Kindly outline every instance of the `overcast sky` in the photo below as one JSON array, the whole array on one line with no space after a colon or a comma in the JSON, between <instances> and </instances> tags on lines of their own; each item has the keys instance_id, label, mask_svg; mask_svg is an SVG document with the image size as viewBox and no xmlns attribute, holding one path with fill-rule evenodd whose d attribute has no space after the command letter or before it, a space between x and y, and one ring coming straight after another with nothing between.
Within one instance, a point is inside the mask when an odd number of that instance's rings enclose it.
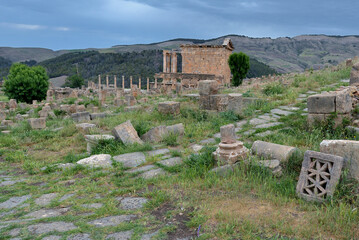
<instances>
[{"instance_id":1,"label":"overcast sky","mask_svg":"<svg viewBox=\"0 0 359 240\"><path fill-rule=\"evenodd\" d=\"M246 35L252 37L291 37L303 34L354 35L359 35L358 21L359 0L264 0L130 0L0 0L0 46L23 47L42 47L54 49L99 48L110 47L114 45L158 42L176 38L189 38L208 39L230 34Z\"/></svg>"}]
</instances>

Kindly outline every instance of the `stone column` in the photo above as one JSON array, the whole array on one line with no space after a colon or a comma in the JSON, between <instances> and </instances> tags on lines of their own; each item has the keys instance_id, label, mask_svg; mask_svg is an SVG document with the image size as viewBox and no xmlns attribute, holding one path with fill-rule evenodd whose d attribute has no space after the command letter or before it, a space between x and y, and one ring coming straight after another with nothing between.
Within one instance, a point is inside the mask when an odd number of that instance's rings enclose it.
<instances>
[{"instance_id":1,"label":"stone column","mask_svg":"<svg viewBox=\"0 0 359 240\"><path fill-rule=\"evenodd\" d=\"M114 88L117 89L117 77L118 76L114 75Z\"/></svg>"},{"instance_id":2,"label":"stone column","mask_svg":"<svg viewBox=\"0 0 359 240\"><path fill-rule=\"evenodd\" d=\"M138 87L140 91L141 89L141 77L139 77L139 82Z\"/></svg>"},{"instance_id":3,"label":"stone column","mask_svg":"<svg viewBox=\"0 0 359 240\"><path fill-rule=\"evenodd\" d=\"M157 90L157 77L155 77L154 89L155 87Z\"/></svg>"},{"instance_id":4,"label":"stone column","mask_svg":"<svg viewBox=\"0 0 359 240\"><path fill-rule=\"evenodd\" d=\"M165 73L167 69L167 51L165 50L163 50L163 72Z\"/></svg>"},{"instance_id":5,"label":"stone column","mask_svg":"<svg viewBox=\"0 0 359 240\"><path fill-rule=\"evenodd\" d=\"M177 73L177 54L176 52L172 52L171 57L172 73Z\"/></svg>"},{"instance_id":6,"label":"stone column","mask_svg":"<svg viewBox=\"0 0 359 240\"><path fill-rule=\"evenodd\" d=\"M109 86L109 77L110 76L106 75L106 87L108 90Z\"/></svg>"},{"instance_id":7,"label":"stone column","mask_svg":"<svg viewBox=\"0 0 359 240\"><path fill-rule=\"evenodd\" d=\"M124 91L125 87L124 76L122 76L122 88Z\"/></svg>"},{"instance_id":8,"label":"stone column","mask_svg":"<svg viewBox=\"0 0 359 240\"><path fill-rule=\"evenodd\" d=\"M171 57L169 53L167 53L166 56L166 64L167 68L166 69L166 73L170 73L171 71Z\"/></svg>"},{"instance_id":9,"label":"stone column","mask_svg":"<svg viewBox=\"0 0 359 240\"><path fill-rule=\"evenodd\" d=\"M147 92L149 92L149 78L147 76Z\"/></svg>"},{"instance_id":10,"label":"stone column","mask_svg":"<svg viewBox=\"0 0 359 240\"><path fill-rule=\"evenodd\" d=\"M131 75L130 78L130 89L132 89L133 79Z\"/></svg>"},{"instance_id":11,"label":"stone column","mask_svg":"<svg viewBox=\"0 0 359 240\"><path fill-rule=\"evenodd\" d=\"M100 92L101 89L101 75L98 75L98 88Z\"/></svg>"}]
</instances>

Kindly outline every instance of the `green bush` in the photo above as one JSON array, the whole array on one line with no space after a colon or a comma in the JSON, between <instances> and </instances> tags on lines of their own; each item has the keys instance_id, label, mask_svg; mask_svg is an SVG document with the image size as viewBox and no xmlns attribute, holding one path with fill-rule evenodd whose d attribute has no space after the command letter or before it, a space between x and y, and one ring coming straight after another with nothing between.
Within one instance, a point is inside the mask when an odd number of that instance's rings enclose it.
<instances>
[{"instance_id":1,"label":"green bush","mask_svg":"<svg viewBox=\"0 0 359 240\"><path fill-rule=\"evenodd\" d=\"M194 176L203 177L215 164L215 160L212 154L216 149L215 147L207 147L207 146L202 149L200 154L193 154L188 157L184 162L187 167L186 172L189 176Z\"/></svg>"},{"instance_id":2,"label":"green bush","mask_svg":"<svg viewBox=\"0 0 359 240\"><path fill-rule=\"evenodd\" d=\"M265 86L263 90L262 90L265 95L269 96L273 95L282 94L285 92L285 88L284 87L281 83L275 83L273 84L269 84Z\"/></svg>"},{"instance_id":3,"label":"green bush","mask_svg":"<svg viewBox=\"0 0 359 240\"><path fill-rule=\"evenodd\" d=\"M172 133L167 134L165 137L164 135L163 142L168 146L175 146L179 145L177 139L178 141L178 134Z\"/></svg>"},{"instance_id":4,"label":"green bush","mask_svg":"<svg viewBox=\"0 0 359 240\"><path fill-rule=\"evenodd\" d=\"M238 52L240 53L235 53L231 54L228 60L229 67L233 76L232 79L232 85L237 86L241 85L243 80L246 76L250 67L249 61L249 57L245 54L242 52Z\"/></svg>"},{"instance_id":5,"label":"green bush","mask_svg":"<svg viewBox=\"0 0 359 240\"><path fill-rule=\"evenodd\" d=\"M3 88L6 96L10 99L15 99L19 102L23 102L30 103L34 100L42 101L42 100L46 99L46 96L49 84L48 79L49 79L44 68L40 66L28 67L27 65L16 63L11 66L9 74L6 80L5 79Z\"/></svg>"},{"instance_id":6,"label":"green bush","mask_svg":"<svg viewBox=\"0 0 359 240\"><path fill-rule=\"evenodd\" d=\"M65 87L76 88L81 88L84 83L84 78L79 75L73 75L67 78L65 83L64 85Z\"/></svg>"}]
</instances>

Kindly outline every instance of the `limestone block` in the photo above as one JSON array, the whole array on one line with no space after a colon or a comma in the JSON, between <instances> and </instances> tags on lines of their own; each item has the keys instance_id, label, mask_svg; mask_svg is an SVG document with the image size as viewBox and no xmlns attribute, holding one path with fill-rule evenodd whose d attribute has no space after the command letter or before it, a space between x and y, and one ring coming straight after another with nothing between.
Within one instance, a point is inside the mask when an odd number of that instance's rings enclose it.
<instances>
[{"instance_id":1,"label":"limestone block","mask_svg":"<svg viewBox=\"0 0 359 240\"><path fill-rule=\"evenodd\" d=\"M112 132L116 139L120 140L121 141L125 144L135 144L133 143L143 144L143 142L139 137L136 131L133 127L130 120L127 121L115 127L112 131Z\"/></svg>"},{"instance_id":2,"label":"limestone block","mask_svg":"<svg viewBox=\"0 0 359 240\"><path fill-rule=\"evenodd\" d=\"M0 101L0 109L5 109L7 105L7 103L3 101Z\"/></svg>"},{"instance_id":3,"label":"limestone block","mask_svg":"<svg viewBox=\"0 0 359 240\"><path fill-rule=\"evenodd\" d=\"M336 98L336 94L334 93L328 93L326 94L319 94L313 95L308 97L307 102L308 112L311 113L320 114L318 113L324 114L328 114L336 111L336 102L335 104Z\"/></svg>"},{"instance_id":4,"label":"limestone block","mask_svg":"<svg viewBox=\"0 0 359 240\"><path fill-rule=\"evenodd\" d=\"M110 140L115 139L115 137L111 135L86 135L84 136L87 143L87 152L90 153L92 152L92 149L96 147L101 140Z\"/></svg>"},{"instance_id":5,"label":"limestone block","mask_svg":"<svg viewBox=\"0 0 359 240\"><path fill-rule=\"evenodd\" d=\"M125 103L126 102L122 99L115 99L114 101L114 105L117 106L123 106Z\"/></svg>"},{"instance_id":6,"label":"limestone block","mask_svg":"<svg viewBox=\"0 0 359 240\"><path fill-rule=\"evenodd\" d=\"M114 161L118 162L123 164L124 167L131 168L136 167L146 162L146 158L143 152L135 152L133 153L129 153L116 156L113 157Z\"/></svg>"},{"instance_id":7,"label":"limestone block","mask_svg":"<svg viewBox=\"0 0 359 240\"><path fill-rule=\"evenodd\" d=\"M46 128L46 119L44 118L30 118L29 120L28 118L28 123L29 123L32 129L42 129Z\"/></svg>"},{"instance_id":8,"label":"limestone block","mask_svg":"<svg viewBox=\"0 0 359 240\"><path fill-rule=\"evenodd\" d=\"M83 105L77 105L76 108L76 112L85 112L86 110L85 106Z\"/></svg>"},{"instance_id":9,"label":"limestone block","mask_svg":"<svg viewBox=\"0 0 359 240\"><path fill-rule=\"evenodd\" d=\"M162 102L158 104L158 111L163 114L167 114L176 115L180 114L180 104L181 103L172 101L168 101L166 102Z\"/></svg>"},{"instance_id":10,"label":"limestone block","mask_svg":"<svg viewBox=\"0 0 359 240\"><path fill-rule=\"evenodd\" d=\"M126 99L127 106L133 106L137 103L136 98L132 95L128 95L124 98Z\"/></svg>"},{"instance_id":11,"label":"limestone block","mask_svg":"<svg viewBox=\"0 0 359 240\"><path fill-rule=\"evenodd\" d=\"M307 121L309 126L313 126L316 123L325 122L326 120L326 115L324 114L319 114L309 113L307 117Z\"/></svg>"},{"instance_id":12,"label":"limestone block","mask_svg":"<svg viewBox=\"0 0 359 240\"><path fill-rule=\"evenodd\" d=\"M184 135L184 125L181 123L177 124L171 126L167 126L166 128L167 134L175 134L180 136Z\"/></svg>"},{"instance_id":13,"label":"limestone block","mask_svg":"<svg viewBox=\"0 0 359 240\"><path fill-rule=\"evenodd\" d=\"M2 111L0 111L0 121L2 121L6 119L6 113Z\"/></svg>"},{"instance_id":14,"label":"limestone block","mask_svg":"<svg viewBox=\"0 0 359 240\"><path fill-rule=\"evenodd\" d=\"M207 110L211 110L210 100L210 96L208 95L200 95L199 98L199 105L200 109Z\"/></svg>"},{"instance_id":15,"label":"limestone block","mask_svg":"<svg viewBox=\"0 0 359 240\"><path fill-rule=\"evenodd\" d=\"M107 116L107 114L105 113L91 113L90 116L91 120L102 118L106 118Z\"/></svg>"},{"instance_id":16,"label":"limestone block","mask_svg":"<svg viewBox=\"0 0 359 240\"><path fill-rule=\"evenodd\" d=\"M227 110L229 111L233 111L233 112L238 114L242 112L243 106L243 98L242 94L232 93L233 94L228 94L228 105Z\"/></svg>"},{"instance_id":17,"label":"limestone block","mask_svg":"<svg viewBox=\"0 0 359 240\"><path fill-rule=\"evenodd\" d=\"M344 165L343 167L349 171L348 176L357 180L359 180L359 141L343 140L325 140L321 142L320 147L320 151L324 153L331 154L343 157L344 159Z\"/></svg>"},{"instance_id":18,"label":"limestone block","mask_svg":"<svg viewBox=\"0 0 359 240\"><path fill-rule=\"evenodd\" d=\"M261 141L258 140L253 143L252 148L252 152L260 157L267 159L276 159L282 162L285 162L289 160L299 149L290 146L280 145L278 144Z\"/></svg>"},{"instance_id":19,"label":"limestone block","mask_svg":"<svg viewBox=\"0 0 359 240\"><path fill-rule=\"evenodd\" d=\"M48 111L44 109L42 109L42 110L38 112L41 119L42 118L47 118L48 116Z\"/></svg>"},{"instance_id":20,"label":"limestone block","mask_svg":"<svg viewBox=\"0 0 359 240\"><path fill-rule=\"evenodd\" d=\"M77 113L73 113L71 116L72 119L76 122L90 121L91 120L90 117L90 113L88 112L81 112Z\"/></svg>"},{"instance_id":21,"label":"limestone block","mask_svg":"<svg viewBox=\"0 0 359 240\"><path fill-rule=\"evenodd\" d=\"M337 92L336 97L336 112L339 113L350 113L352 109L352 99L349 92L349 91L344 90L346 91L343 91Z\"/></svg>"},{"instance_id":22,"label":"limestone block","mask_svg":"<svg viewBox=\"0 0 359 240\"><path fill-rule=\"evenodd\" d=\"M100 154L98 155L94 155L87 158L82 159L77 162L77 164L84 165L92 167L111 167L112 163L111 159L111 155L107 154Z\"/></svg>"},{"instance_id":23,"label":"limestone block","mask_svg":"<svg viewBox=\"0 0 359 240\"><path fill-rule=\"evenodd\" d=\"M9 108L12 109L16 109L17 107L17 103L16 99L10 99L9 102Z\"/></svg>"},{"instance_id":24,"label":"limestone block","mask_svg":"<svg viewBox=\"0 0 359 240\"><path fill-rule=\"evenodd\" d=\"M166 134L167 136L167 130L166 126L162 125L160 126L158 126L151 129L141 137L142 140L148 142L161 142L163 139Z\"/></svg>"},{"instance_id":25,"label":"limestone block","mask_svg":"<svg viewBox=\"0 0 359 240\"><path fill-rule=\"evenodd\" d=\"M304 155L304 159L302 165L300 176L297 184L296 191L299 196L309 201L322 201L329 197L333 196L334 191L337 184L340 178L342 168L344 160L342 157L337 156L318 152L310 151L306 151Z\"/></svg>"},{"instance_id":26,"label":"limestone block","mask_svg":"<svg viewBox=\"0 0 359 240\"><path fill-rule=\"evenodd\" d=\"M350 85L354 85L359 83L359 61L358 63L354 64L351 71L350 81Z\"/></svg>"},{"instance_id":27,"label":"limestone block","mask_svg":"<svg viewBox=\"0 0 359 240\"><path fill-rule=\"evenodd\" d=\"M221 143L228 143L226 144L234 143L238 140L236 140L235 126L232 124L227 124L229 125L222 126L220 127Z\"/></svg>"},{"instance_id":28,"label":"limestone block","mask_svg":"<svg viewBox=\"0 0 359 240\"><path fill-rule=\"evenodd\" d=\"M89 133L90 131L90 129L92 129L96 127L96 125L95 124L85 123L79 123L81 124L76 124L76 128L85 133Z\"/></svg>"},{"instance_id":29,"label":"limestone block","mask_svg":"<svg viewBox=\"0 0 359 240\"><path fill-rule=\"evenodd\" d=\"M202 95L210 95L217 94L218 92L218 82L215 80L201 80L200 82L199 80L198 86L199 94Z\"/></svg>"},{"instance_id":30,"label":"limestone block","mask_svg":"<svg viewBox=\"0 0 359 240\"><path fill-rule=\"evenodd\" d=\"M210 95L210 109L213 110L222 111L226 111L228 106L228 95L224 94L218 94L216 95Z\"/></svg>"}]
</instances>

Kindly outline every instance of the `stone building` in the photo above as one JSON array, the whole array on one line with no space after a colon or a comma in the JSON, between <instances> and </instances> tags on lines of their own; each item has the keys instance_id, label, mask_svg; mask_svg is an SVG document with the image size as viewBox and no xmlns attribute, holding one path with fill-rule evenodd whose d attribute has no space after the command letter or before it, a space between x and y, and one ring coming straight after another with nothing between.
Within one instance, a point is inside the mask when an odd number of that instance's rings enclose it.
<instances>
[{"instance_id":1,"label":"stone building","mask_svg":"<svg viewBox=\"0 0 359 240\"><path fill-rule=\"evenodd\" d=\"M200 80L214 79L218 81L219 84L230 84L231 73L228 64L228 59L234 49L233 45L230 38L226 38L222 45L180 45L181 51L175 51L163 50L163 72L157 74L155 76L163 79L164 84L169 84L174 82L181 81L181 85L187 87L196 87ZM180 53L182 57L182 72L178 74L177 67L177 54Z\"/></svg>"}]
</instances>

